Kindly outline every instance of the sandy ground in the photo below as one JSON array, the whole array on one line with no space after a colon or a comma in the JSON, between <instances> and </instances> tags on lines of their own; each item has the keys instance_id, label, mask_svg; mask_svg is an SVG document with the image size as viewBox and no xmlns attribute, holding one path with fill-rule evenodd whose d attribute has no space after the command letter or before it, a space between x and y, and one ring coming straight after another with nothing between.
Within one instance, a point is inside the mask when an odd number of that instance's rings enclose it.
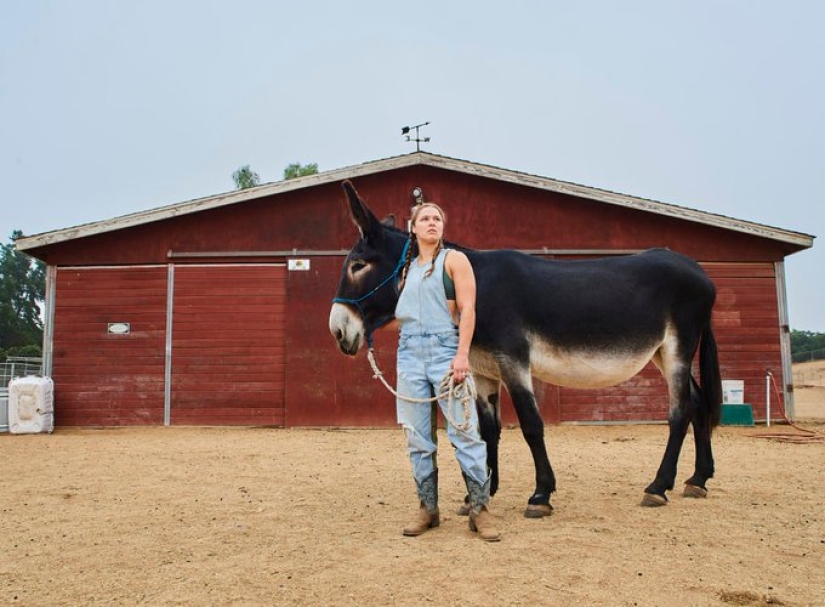
<instances>
[{"instance_id":1,"label":"sandy ground","mask_svg":"<svg viewBox=\"0 0 825 607\"><path fill-rule=\"evenodd\" d=\"M58 429L53 435L0 435L0 604L9 605L423 605L825 605L825 441L796 444L754 437L767 429L723 427L715 432L716 478L709 481L710 496L702 501L673 495L668 506L650 510L639 506L642 490L656 472L667 428L656 426L548 427L547 440L559 482L553 517L528 521L521 514L533 486L531 458L518 430L505 430L502 442L502 488L491 504L503 536L499 544L485 544L468 530L466 519L451 513L465 495L451 450L441 452L443 525L417 538L404 538L399 531L417 506L400 430L295 430L232 428L146 428L107 430ZM691 474L692 443L683 453L680 480ZM825 432L822 423L807 426Z\"/></svg>"},{"instance_id":2,"label":"sandy ground","mask_svg":"<svg viewBox=\"0 0 825 607\"><path fill-rule=\"evenodd\" d=\"M810 419L825 420L825 360L819 360L793 365L794 388L795 398L795 419L802 420Z\"/></svg>"}]
</instances>

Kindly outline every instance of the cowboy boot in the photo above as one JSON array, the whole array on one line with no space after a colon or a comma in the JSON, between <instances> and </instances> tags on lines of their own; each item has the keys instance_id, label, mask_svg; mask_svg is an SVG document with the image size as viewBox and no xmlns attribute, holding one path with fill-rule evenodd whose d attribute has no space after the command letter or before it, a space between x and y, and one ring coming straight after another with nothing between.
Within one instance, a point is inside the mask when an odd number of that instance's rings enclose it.
<instances>
[{"instance_id":1,"label":"cowboy boot","mask_svg":"<svg viewBox=\"0 0 825 607\"><path fill-rule=\"evenodd\" d=\"M478 532L480 538L485 541L492 542L500 541L500 534L496 528L494 518L487 508L490 497L489 493L490 487L490 477L482 484L467 476L465 476L470 499L469 527L471 531Z\"/></svg>"},{"instance_id":2,"label":"cowboy boot","mask_svg":"<svg viewBox=\"0 0 825 607\"><path fill-rule=\"evenodd\" d=\"M440 519L438 507L437 486L438 471L436 469L432 474L419 483L417 481L417 489L420 500L420 507L413 520L405 527L402 532L404 536L417 536L422 534L431 528L437 527L440 523Z\"/></svg>"}]
</instances>

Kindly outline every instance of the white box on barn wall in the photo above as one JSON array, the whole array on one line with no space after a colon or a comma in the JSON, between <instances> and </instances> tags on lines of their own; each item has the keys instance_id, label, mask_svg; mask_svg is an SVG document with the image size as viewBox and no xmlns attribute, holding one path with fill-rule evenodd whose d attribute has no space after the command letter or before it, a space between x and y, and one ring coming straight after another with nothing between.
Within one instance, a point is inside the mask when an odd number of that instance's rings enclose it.
<instances>
[{"instance_id":1,"label":"white box on barn wall","mask_svg":"<svg viewBox=\"0 0 825 607\"><path fill-rule=\"evenodd\" d=\"M306 271L310 270L311 263L309 259L288 259L288 271Z\"/></svg>"},{"instance_id":2,"label":"white box on barn wall","mask_svg":"<svg viewBox=\"0 0 825 607\"><path fill-rule=\"evenodd\" d=\"M8 417L9 431L13 434L24 434L52 432L54 428L54 411L53 404L54 384L50 377L30 376L13 379L9 385L8 408Z\"/></svg>"},{"instance_id":3,"label":"white box on barn wall","mask_svg":"<svg viewBox=\"0 0 825 607\"><path fill-rule=\"evenodd\" d=\"M723 404L744 404L744 380L722 380Z\"/></svg>"}]
</instances>

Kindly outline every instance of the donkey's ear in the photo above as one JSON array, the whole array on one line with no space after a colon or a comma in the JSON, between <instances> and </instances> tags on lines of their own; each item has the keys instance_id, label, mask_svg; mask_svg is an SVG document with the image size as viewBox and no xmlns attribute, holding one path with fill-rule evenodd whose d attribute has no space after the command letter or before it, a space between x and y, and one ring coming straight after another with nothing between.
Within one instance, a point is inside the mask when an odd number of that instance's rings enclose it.
<instances>
[{"instance_id":1,"label":"donkey's ear","mask_svg":"<svg viewBox=\"0 0 825 607\"><path fill-rule=\"evenodd\" d=\"M350 181L346 180L342 184L347 196L352 220L358 228L361 234L362 239L367 240L380 238L382 234L382 225L373 213L366 205L359 195Z\"/></svg>"}]
</instances>

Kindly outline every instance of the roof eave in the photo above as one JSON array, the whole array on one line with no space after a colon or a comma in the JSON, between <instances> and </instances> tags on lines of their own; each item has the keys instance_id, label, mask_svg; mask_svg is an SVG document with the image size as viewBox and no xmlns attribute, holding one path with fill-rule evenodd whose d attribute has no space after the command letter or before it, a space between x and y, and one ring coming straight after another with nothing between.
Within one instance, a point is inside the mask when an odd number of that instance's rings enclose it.
<instances>
[{"instance_id":1,"label":"roof eave","mask_svg":"<svg viewBox=\"0 0 825 607\"><path fill-rule=\"evenodd\" d=\"M427 164L453 170L545 190L638 210L667 216L779 241L801 248L810 248L813 244L814 236L810 235L675 205L568 182L528 174L439 156L428 155Z\"/></svg>"},{"instance_id":2,"label":"roof eave","mask_svg":"<svg viewBox=\"0 0 825 607\"><path fill-rule=\"evenodd\" d=\"M15 242L17 249L23 251L121 229L129 228L184 215L234 204L263 197L371 174L385 170L407 166L420 163L420 159L409 155L332 170L320 173L205 197L129 214L110 219L19 238Z\"/></svg>"},{"instance_id":3,"label":"roof eave","mask_svg":"<svg viewBox=\"0 0 825 607\"><path fill-rule=\"evenodd\" d=\"M17 249L23 251L116 230L123 229L277 194L420 164L507 182L671 217L778 241L803 249L812 247L814 236L674 205L577 184L423 152L409 154L370 162L289 180L270 183L255 187L211 196L126 215L111 219L20 238L16 242Z\"/></svg>"}]
</instances>

